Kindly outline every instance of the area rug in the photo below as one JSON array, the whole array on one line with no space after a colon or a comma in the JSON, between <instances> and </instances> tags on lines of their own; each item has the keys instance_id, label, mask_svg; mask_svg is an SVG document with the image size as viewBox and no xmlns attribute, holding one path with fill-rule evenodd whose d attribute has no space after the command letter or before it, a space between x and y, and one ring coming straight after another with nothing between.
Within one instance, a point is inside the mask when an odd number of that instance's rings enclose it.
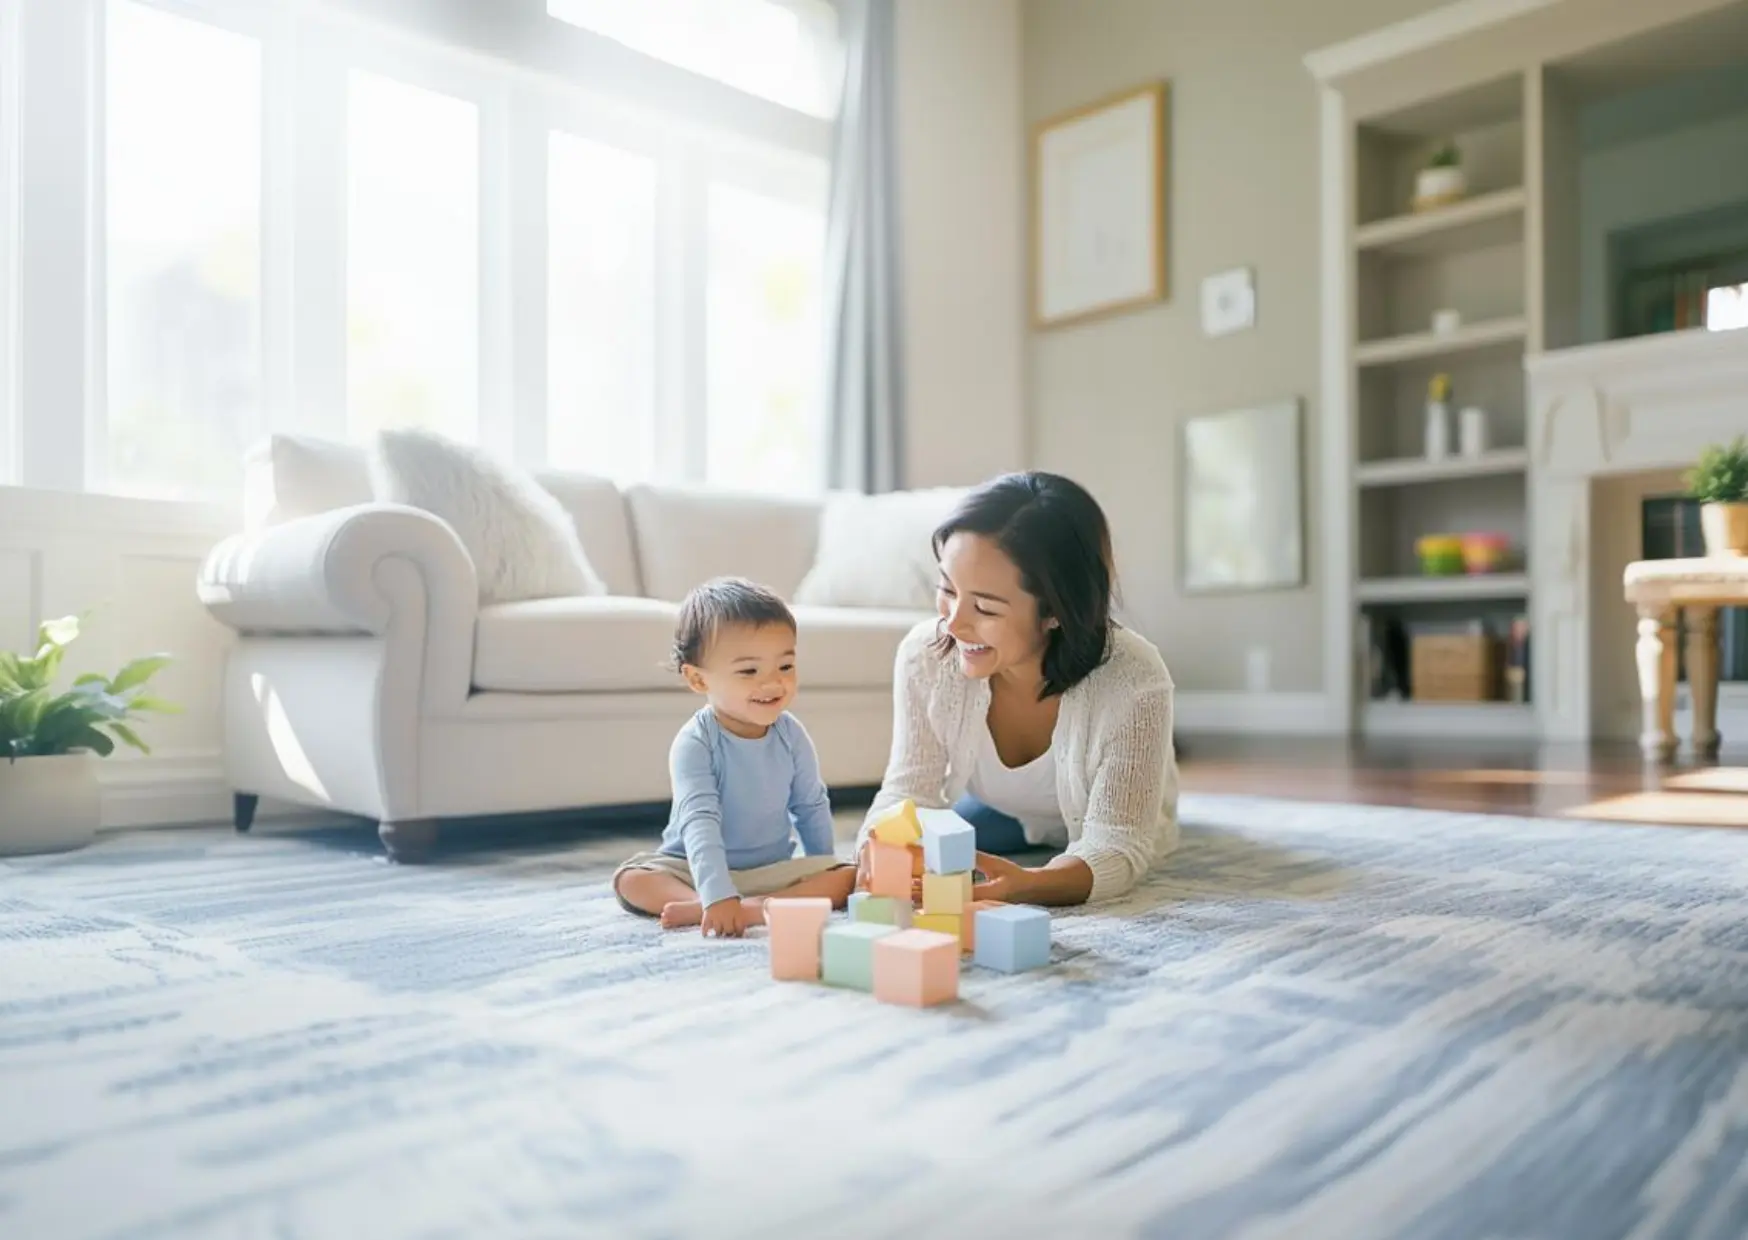
<instances>
[{"instance_id":1,"label":"area rug","mask_svg":"<svg viewBox=\"0 0 1748 1240\"><path fill-rule=\"evenodd\" d=\"M921 1012L885 1007L860 994L767 980L764 941L715 942L629 918L605 883L613 863L650 835L594 830L532 848L463 852L418 869L385 864L370 833L141 832L105 838L85 852L0 865L0 1235L12 1240L582 1237L1168 1237L1178 1240L1690 1237L1735 1240L1748 1233L1748 832L1648 828L1201 796L1185 797L1183 846L1134 897L1115 907L1057 916L1052 966L1013 977L968 970L959 1005Z\"/></svg>"}]
</instances>

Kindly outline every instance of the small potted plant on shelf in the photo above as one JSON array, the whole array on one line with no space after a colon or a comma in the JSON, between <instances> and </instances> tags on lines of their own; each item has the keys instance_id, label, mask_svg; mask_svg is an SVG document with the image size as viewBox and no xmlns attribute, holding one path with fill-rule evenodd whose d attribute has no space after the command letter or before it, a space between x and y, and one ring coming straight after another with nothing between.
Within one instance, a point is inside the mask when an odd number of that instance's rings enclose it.
<instances>
[{"instance_id":1,"label":"small potted plant on shelf","mask_svg":"<svg viewBox=\"0 0 1748 1240\"><path fill-rule=\"evenodd\" d=\"M1454 142L1448 140L1436 149L1426 164L1416 175L1413 204L1414 210L1426 210L1459 201L1466 192L1466 180L1461 164L1460 152Z\"/></svg>"},{"instance_id":2,"label":"small potted plant on shelf","mask_svg":"<svg viewBox=\"0 0 1748 1240\"><path fill-rule=\"evenodd\" d=\"M1748 556L1748 437L1739 436L1728 445L1709 445L1701 453L1694 467L1687 472L1685 480L1691 497L1700 501L1701 526L1707 556Z\"/></svg>"},{"instance_id":3,"label":"small potted plant on shelf","mask_svg":"<svg viewBox=\"0 0 1748 1240\"><path fill-rule=\"evenodd\" d=\"M69 616L40 625L34 654L27 656L0 650L0 856L50 852L82 847L93 839L101 817L95 758L111 755L118 740L144 753L150 751L131 726L138 714L175 711L175 706L145 694L146 683L171 661L167 655L152 655L132 660L110 679L95 673L82 674L63 692L53 687L68 645L80 635L80 618Z\"/></svg>"}]
</instances>

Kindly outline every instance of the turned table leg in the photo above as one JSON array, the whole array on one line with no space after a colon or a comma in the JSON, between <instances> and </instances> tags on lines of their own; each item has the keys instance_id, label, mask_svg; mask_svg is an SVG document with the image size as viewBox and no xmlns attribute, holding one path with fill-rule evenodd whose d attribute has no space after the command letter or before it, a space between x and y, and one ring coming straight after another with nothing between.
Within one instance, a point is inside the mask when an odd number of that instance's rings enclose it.
<instances>
[{"instance_id":1,"label":"turned table leg","mask_svg":"<svg viewBox=\"0 0 1748 1240\"><path fill-rule=\"evenodd\" d=\"M1695 755L1715 758L1720 746L1720 736L1716 726L1719 667L1718 609L1714 606L1687 606L1686 670L1692 704L1692 724L1691 743Z\"/></svg>"},{"instance_id":2,"label":"turned table leg","mask_svg":"<svg viewBox=\"0 0 1748 1240\"><path fill-rule=\"evenodd\" d=\"M1638 608L1638 635L1636 657L1642 703L1641 751L1646 758L1663 761L1672 757L1676 744L1673 726L1676 663L1675 612L1671 608L1642 604Z\"/></svg>"}]
</instances>

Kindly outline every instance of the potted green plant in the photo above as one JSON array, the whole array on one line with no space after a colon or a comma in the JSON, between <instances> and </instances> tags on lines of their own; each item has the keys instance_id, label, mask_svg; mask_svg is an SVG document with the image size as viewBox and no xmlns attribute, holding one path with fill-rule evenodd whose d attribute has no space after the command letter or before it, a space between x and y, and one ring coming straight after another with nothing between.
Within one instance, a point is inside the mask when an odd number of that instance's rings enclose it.
<instances>
[{"instance_id":1,"label":"potted green plant","mask_svg":"<svg viewBox=\"0 0 1748 1240\"><path fill-rule=\"evenodd\" d=\"M132 660L110 679L95 673L80 674L69 688L59 692L53 687L67 648L80 634L80 617L68 616L40 625L34 655L0 651L0 855L23 855L82 847L95 836L101 807L94 760L112 754L118 741L145 753L150 750L131 726L139 713L175 711L175 706L145 694L148 681L171 661L167 655L152 655Z\"/></svg>"},{"instance_id":2,"label":"potted green plant","mask_svg":"<svg viewBox=\"0 0 1748 1240\"><path fill-rule=\"evenodd\" d=\"M1436 149L1416 175L1413 205L1416 210L1424 210L1458 201L1466 194L1466 180L1459 150L1453 141L1447 141Z\"/></svg>"},{"instance_id":3,"label":"potted green plant","mask_svg":"<svg viewBox=\"0 0 1748 1240\"><path fill-rule=\"evenodd\" d=\"M1708 556L1748 556L1748 437L1738 436L1732 443L1707 446L1684 478L1690 495L1700 501L1701 528Z\"/></svg>"}]
</instances>

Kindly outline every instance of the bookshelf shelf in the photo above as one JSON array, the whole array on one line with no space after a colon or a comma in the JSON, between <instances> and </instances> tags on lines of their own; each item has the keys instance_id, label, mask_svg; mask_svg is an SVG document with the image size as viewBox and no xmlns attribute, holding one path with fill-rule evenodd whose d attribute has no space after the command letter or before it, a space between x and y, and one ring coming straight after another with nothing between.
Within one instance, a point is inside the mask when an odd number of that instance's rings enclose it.
<instances>
[{"instance_id":1,"label":"bookshelf shelf","mask_svg":"<svg viewBox=\"0 0 1748 1240\"><path fill-rule=\"evenodd\" d=\"M1522 573L1497 573L1442 577L1438 576L1369 579L1358 582L1356 593L1360 603L1379 604L1401 604L1443 602L1504 601L1527 598L1529 591L1529 577Z\"/></svg>"},{"instance_id":2,"label":"bookshelf shelf","mask_svg":"<svg viewBox=\"0 0 1748 1240\"><path fill-rule=\"evenodd\" d=\"M1526 196L1522 185L1481 195L1447 207L1379 220L1359 227L1354 236L1355 249L1362 255L1374 255L1390 259L1423 258L1505 244L1522 238Z\"/></svg>"}]
</instances>

